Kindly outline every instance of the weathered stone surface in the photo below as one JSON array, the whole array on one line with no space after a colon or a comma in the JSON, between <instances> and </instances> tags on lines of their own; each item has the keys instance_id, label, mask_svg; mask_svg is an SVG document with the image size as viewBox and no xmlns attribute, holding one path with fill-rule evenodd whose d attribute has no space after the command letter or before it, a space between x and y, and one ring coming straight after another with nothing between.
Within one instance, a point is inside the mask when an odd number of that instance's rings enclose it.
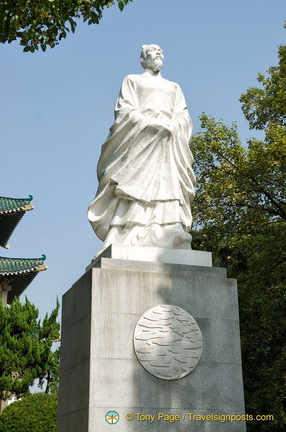
<instances>
[{"instance_id":1,"label":"weathered stone surface","mask_svg":"<svg viewBox=\"0 0 286 432\"><path fill-rule=\"evenodd\" d=\"M63 301L63 314L59 419L58 432L83 432L110 431L110 426L105 420L105 415L110 409L119 412L120 420L114 427L118 431L123 432L155 430L159 432L183 431L202 432L245 432L245 424L241 421L228 421L188 420L188 413L199 415L243 415L244 410L236 281L225 277L225 270L209 267L139 262L116 259L102 258L65 294ZM204 343L201 359L193 371L181 379L168 381L156 378L146 371L137 360L133 346L134 329L143 312L162 304L177 305L195 318L201 330ZM144 415L179 415L181 420L172 422L164 419L151 421L137 419L136 413ZM129 412L135 416L134 421L128 421L124 418Z\"/></svg>"},{"instance_id":2,"label":"weathered stone surface","mask_svg":"<svg viewBox=\"0 0 286 432\"><path fill-rule=\"evenodd\" d=\"M142 262L150 263L151 262L158 263L191 265L194 266L201 266L212 267L212 252L196 251L189 249L184 250L182 249L171 249L150 247L111 245L103 251L100 255L91 262L87 269L94 267L95 263L102 259L103 257L116 259L117 260L125 260L126 264L132 262L134 266L139 260L140 264L140 269L142 269Z\"/></svg>"}]
</instances>

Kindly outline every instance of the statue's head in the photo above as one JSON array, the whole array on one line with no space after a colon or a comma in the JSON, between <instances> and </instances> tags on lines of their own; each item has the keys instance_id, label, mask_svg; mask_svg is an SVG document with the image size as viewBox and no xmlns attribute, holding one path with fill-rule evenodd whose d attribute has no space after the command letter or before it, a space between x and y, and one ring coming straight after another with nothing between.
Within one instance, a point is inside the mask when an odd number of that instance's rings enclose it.
<instances>
[{"instance_id":1,"label":"statue's head","mask_svg":"<svg viewBox=\"0 0 286 432\"><path fill-rule=\"evenodd\" d=\"M150 69L154 71L155 72L159 71L163 65L163 60L164 58L162 49L157 45L153 44L149 44L151 45L142 45L142 49L140 58L141 64L144 69Z\"/></svg>"}]
</instances>

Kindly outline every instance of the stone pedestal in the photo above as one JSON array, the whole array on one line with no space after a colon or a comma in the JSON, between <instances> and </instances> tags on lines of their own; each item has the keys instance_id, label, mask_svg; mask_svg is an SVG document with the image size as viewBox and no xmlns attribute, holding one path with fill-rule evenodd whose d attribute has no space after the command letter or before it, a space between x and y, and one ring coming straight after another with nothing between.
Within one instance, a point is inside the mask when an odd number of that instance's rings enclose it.
<instances>
[{"instance_id":1,"label":"stone pedestal","mask_svg":"<svg viewBox=\"0 0 286 432\"><path fill-rule=\"evenodd\" d=\"M120 258L120 251L111 247L90 266L84 274L63 297L62 335L58 432L104 432L113 429L119 432L145 431L240 432L245 432L245 424L241 417L244 413L244 407L236 281L227 278L225 269L211 267L210 256L196 251L184 251L184 259L190 253L190 265L166 262L161 262L157 255L157 262L125 259ZM162 380L148 372L138 361L133 345L134 329L145 311L160 305L173 305L184 310L194 318L202 334L203 345L201 358L192 372L180 379ZM119 422L116 417L105 417L110 410L119 413ZM171 251L177 257L177 251Z\"/></svg>"}]
</instances>

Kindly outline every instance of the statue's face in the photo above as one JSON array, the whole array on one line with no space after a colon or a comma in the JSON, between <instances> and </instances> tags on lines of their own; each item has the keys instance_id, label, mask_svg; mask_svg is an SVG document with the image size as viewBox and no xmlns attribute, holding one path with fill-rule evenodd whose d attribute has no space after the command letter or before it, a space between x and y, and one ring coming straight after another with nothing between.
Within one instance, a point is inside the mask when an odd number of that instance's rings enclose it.
<instances>
[{"instance_id":1,"label":"statue's face","mask_svg":"<svg viewBox=\"0 0 286 432\"><path fill-rule=\"evenodd\" d=\"M154 44L146 46L145 51L145 56L142 65L144 69L148 68L154 71L156 71L160 70L163 64L164 55L162 49L157 45Z\"/></svg>"},{"instance_id":2,"label":"statue's face","mask_svg":"<svg viewBox=\"0 0 286 432\"><path fill-rule=\"evenodd\" d=\"M145 60L148 62L153 62L158 58L162 60L162 62L164 58L162 49L157 45L149 45L147 49Z\"/></svg>"}]
</instances>

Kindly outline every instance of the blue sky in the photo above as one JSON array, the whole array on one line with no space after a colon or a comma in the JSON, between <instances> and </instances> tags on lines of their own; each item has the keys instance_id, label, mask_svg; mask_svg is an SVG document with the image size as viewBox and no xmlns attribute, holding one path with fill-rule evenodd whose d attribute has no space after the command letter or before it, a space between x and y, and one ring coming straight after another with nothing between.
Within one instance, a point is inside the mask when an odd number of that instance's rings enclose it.
<instances>
[{"instance_id":1,"label":"blue sky","mask_svg":"<svg viewBox=\"0 0 286 432\"><path fill-rule=\"evenodd\" d=\"M40 309L41 317L55 306L56 296L60 298L82 274L101 244L93 232L86 218L87 208L97 189L96 167L101 147L113 121L113 109L123 77L131 73L141 73L139 58L141 44L155 43L163 47L165 59L162 75L166 78L179 83L183 90L194 125L194 133L199 129L198 117L203 111L229 124L236 120L243 143L254 134L244 119L238 99L247 88L256 84L257 73L265 71L269 66L277 64L277 46L285 41L286 32L283 28L286 12L286 0L177 0L135 0L121 12L115 7L106 10L100 25L79 24L75 33L70 35L55 48L46 52L24 53L17 42L0 46L0 70L1 96L0 100L1 186L0 196L27 197L33 195L34 210L26 214L10 240L11 250L0 250L1 256L22 257L39 257L45 253L48 270L39 274L24 294Z\"/></svg>"}]
</instances>

